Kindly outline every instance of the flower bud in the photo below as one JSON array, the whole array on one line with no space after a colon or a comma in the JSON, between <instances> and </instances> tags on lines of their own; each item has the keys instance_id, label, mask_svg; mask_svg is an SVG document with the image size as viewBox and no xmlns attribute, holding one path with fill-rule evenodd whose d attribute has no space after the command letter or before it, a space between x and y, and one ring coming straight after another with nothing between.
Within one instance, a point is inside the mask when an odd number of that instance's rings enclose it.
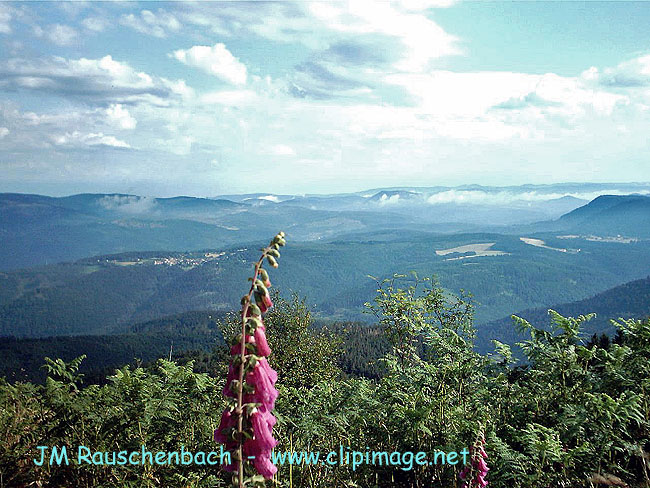
<instances>
[{"instance_id":1,"label":"flower bud","mask_svg":"<svg viewBox=\"0 0 650 488\"><path fill-rule=\"evenodd\" d=\"M269 280L269 276L267 271L265 269L261 268L259 270L259 274L262 281L264 282Z\"/></svg>"},{"instance_id":2,"label":"flower bud","mask_svg":"<svg viewBox=\"0 0 650 488\"><path fill-rule=\"evenodd\" d=\"M262 326L262 324L261 320L256 317L249 317L247 320L247 325L248 325L254 330L257 328Z\"/></svg>"},{"instance_id":3,"label":"flower bud","mask_svg":"<svg viewBox=\"0 0 650 488\"><path fill-rule=\"evenodd\" d=\"M255 290L263 295L268 295L268 290L261 280L256 280L255 283Z\"/></svg>"},{"instance_id":4,"label":"flower bud","mask_svg":"<svg viewBox=\"0 0 650 488\"><path fill-rule=\"evenodd\" d=\"M259 269L259 274L260 278L263 283L267 288L271 287L271 284L268 273L262 268Z\"/></svg>"}]
</instances>

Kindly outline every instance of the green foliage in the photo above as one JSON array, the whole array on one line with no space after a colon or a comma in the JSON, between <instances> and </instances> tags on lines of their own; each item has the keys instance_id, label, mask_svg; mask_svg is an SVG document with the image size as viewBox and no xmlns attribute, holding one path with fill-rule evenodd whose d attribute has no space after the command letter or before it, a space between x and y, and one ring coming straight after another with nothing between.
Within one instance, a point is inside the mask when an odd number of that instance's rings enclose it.
<instances>
[{"instance_id":1,"label":"green foliage","mask_svg":"<svg viewBox=\"0 0 650 488\"><path fill-rule=\"evenodd\" d=\"M585 342L581 336L582 325L593 316L566 318L550 309L551 331L535 327L525 320L514 317L520 329L528 331L530 339L520 344L527 361L526 367L511 369L501 363L498 367L500 381L492 391L495 410L493 440L500 458L495 477L518 482L522 486L575 486L585 483L592 473L609 473L630 481L641 480L644 472L643 453L650 445L650 419L648 407L648 359L650 355L650 344L646 341L635 342L634 347L612 344L607 350ZM650 322L629 320L619 324L626 342L650 333ZM526 454L523 459L518 453Z\"/></svg>"},{"instance_id":2,"label":"green foliage","mask_svg":"<svg viewBox=\"0 0 650 488\"><path fill-rule=\"evenodd\" d=\"M31 460L38 457L37 445L66 446L75 458L77 446L87 446L94 451L140 450L143 444L151 451L178 451L181 444L191 451L210 451L215 449L212 437L218 411L222 406L217 381L204 374L193 373L191 365L180 366L162 359L149 369L125 367L117 371L106 385L81 388L77 371L81 358L69 363L57 361L48 362L49 376L45 386L35 386L29 383L0 384L0 430L6 435L0 450L0 461L4 486L25 486L33 484L40 486L225 486L217 481L221 478L214 468L191 466L166 467L157 465L108 467L83 465L37 466Z\"/></svg>"},{"instance_id":3,"label":"green foliage","mask_svg":"<svg viewBox=\"0 0 650 488\"><path fill-rule=\"evenodd\" d=\"M341 349L341 340L326 329L314 330L313 325L313 317L305 301L294 294L290 301L283 300L276 295L274 302L274 306L265 316L268 332L268 340L273 352L268 360L278 372L278 383L287 386L299 386L307 389L320 382L335 380L341 373L338 364L338 359Z\"/></svg>"},{"instance_id":4,"label":"green foliage","mask_svg":"<svg viewBox=\"0 0 650 488\"><path fill-rule=\"evenodd\" d=\"M495 355L478 355L473 346L472 304L467 296L454 296L433 281L396 279L380 284L376 300L371 306L380 327L345 324L336 331L351 335L342 344L330 330L316 327L304 302L295 297L288 302L275 297L276 308L264 318L273 354L269 360L281 375L276 406L278 451L337 451L341 448L361 451L427 451L430 461L435 451L459 451L473 443L480 429L485 431L490 487L520 488L588 486L588 480L619 478L634 487L648 487L650 440L650 320L620 320L615 326L621 331L616 341L588 341L582 334L590 315L570 318L551 311L549 327L515 319L527 339L518 345L526 360L516 364L509 346L497 342ZM228 478L218 469L200 466L38 467L33 464L37 445L86 445L98 451L133 450L145 443L150 450L178 450L181 444L194 451L219 449L211 438L223 407L222 382L206 374L194 372L192 362L182 365L162 360L146 368L121 367L104 385L80 385L79 361L69 363L53 360L46 363L48 378L44 385L0 382L0 470L5 486L155 486L178 487L226 486ZM280 466L276 479L278 487L457 487L460 467L439 465L415 466L410 471L388 466ZM344 375L340 369L342 348L371 343L373 337L382 345L381 369L369 378ZM211 355L204 352L188 356L201 358L202 368L222 379L227 353L223 348Z\"/></svg>"},{"instance_id":5,"label":"green foliage","mask_svg":"<svg viewBox=\"0 0 650 488\"><path fill-rule=\"evenodd\" d=\"M272 294L274 305L264 316L268 343L272 351L269 362L278 373L278 383L285 386L292 386L309 388L321 381L331 381L342 374L338 364L342 343L341 338L326 328L315 329L312 315L305 301L294 294L290 300L284 300L277 292ZM228 316L223 328L224 337L233 337L240 326L239 315L233 314ZM225 349L222 355L225 361L229 354Z\"/></svg>"}]
</instances>

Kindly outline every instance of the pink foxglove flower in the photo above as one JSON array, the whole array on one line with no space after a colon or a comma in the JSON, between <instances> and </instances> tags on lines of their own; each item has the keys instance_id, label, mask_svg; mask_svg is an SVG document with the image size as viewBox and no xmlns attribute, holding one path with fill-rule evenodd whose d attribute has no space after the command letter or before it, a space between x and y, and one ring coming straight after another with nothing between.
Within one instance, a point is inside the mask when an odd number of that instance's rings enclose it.
<instances>
[{"instance_id":1,"label":"pink foxglove flower","mask_svg":"<svg viewBox=\"0 0 650 488\"><path fill-rule=\"evenodd\" d=\"M264 313L270 308L274 305L273 304L267 291L266 293L260 294L255 293L256 302L262 313Z\"/></svg>"},{"instance_id":2,"label":"pink foxglove flower","mask_svg":"<svg viewBox=\"0 0 650 488\"><path fill-rule=\"evenodd\" d=\"M261 356L270 356L271 350L268 345L266 337L263 326L259 326L255 331L254 336L257 353Z\"/></svg>"},{"instance_id":3,"label":"pink foxglove flower","mask_svg":"<svg viewBox=\"0 0 650 488\"><path fill-rule=\"evenodd\" d=\"M270 411L274 408L275 400L278 396L278 392L274 385L277 380L277 374L269 365L266 359L262 358L257 363L251 372L249 372L246 378L246 383L255 387L255 392L244 396L247 403L261 403L263 407Z\"/></svg>"},{"instance_id":4,"label":"pink foxglove flower","mask_svg":"<svg viewBox=\"0 0 650 488\"><path fill-rule=\"evenodd\" d=\"M470 455L471 463L464 468L459 475L459 477L462 481L461 488L484 488L488 485L488 481L485 479L489 470L487 463L487 454L484 448L485 441L482 433L474 445L470 449Z\"/></svg>"},{"instance_id":5,"label":"pink foxglove flower","mask_svg":"<svg viewBox=\"0 0 650 488\"><path fill-rule=\"evenodd\" d=\"M257 471L263 476L268 479L272 478L277 471L277 467L271 462L270 455L270 450L269 452L256 456L254 461L254 465Z\"/></svg>"},{"instance_id":6,"label":"pink foxglove flower","mask_svg":"<svg viewBox=\"0 0 650 488\"><path fill-rule=\"evenodd\" d=\"M263 251L262 256L255 266L255 273L249 293L242 300L242 328L236 344L231 347L231 361L223 393L227 397L235 399L230 401L233 405L223 412L220 424L214 434L215 441L224 444L232 454L233 463L224 467L227 471L236 471L239 488L245 487L245 464L252 464L256 471L269 480L277 471L270 458L272 450L278 443L271 432L277 421L272 413L278 393L275 387L278 375L270 366L266 358L271 352L267 340L261 315L273 306L267 289L271 286L268 274L261 266L265 258L274 269L278 267L276 259L280 257L279 248L285 244L284 233L280 232Z\"/></svg>"},{"instance_id":7,"label":"pink foxglove flower","mask_svg":"<svg viewBox=\"0 0 650 488\"><path fill-rule=\"evenodd\" d=\"M253 438L245 441L243 448L245 455L254 457L254 465L258 472L267 478L271 477L277 472L277 468L270 461L271 450L277 445L277 440L273 438L272 429L276 422L275 417L262 406L257 411L250 415L253 432Z\"/></svg>"},{"instance_id":8,"label":"pink foxglove flower","mask_svg":"<svg viewBox=\"0 0 650 488\"><path fill-rule=\"evenodd\" d=\"M229 410L225 410L222 414L220 424L218 428L214 433L214 440L219 443L228 444L229 440L225 432L229 429L235 427L236 423L236 420Z\"/></svg>"},{"instance_id":9,"label":"pink foxglove flower","mask_svg":"<svg viewBox=\"0 0 650 488\"><path fill-rule=\"evenodd\" d=\"M256 348L256 352L258 356L268 356L271 354L271 350L269 347L264 330L266 329L262 326L260 327L258 326L254 333L254 336L246 335L246 342L249 344L254 344ZM237 343L231 347L231 355L235 356L241 354L241 343Z\"/></svg>"}]
</instances>

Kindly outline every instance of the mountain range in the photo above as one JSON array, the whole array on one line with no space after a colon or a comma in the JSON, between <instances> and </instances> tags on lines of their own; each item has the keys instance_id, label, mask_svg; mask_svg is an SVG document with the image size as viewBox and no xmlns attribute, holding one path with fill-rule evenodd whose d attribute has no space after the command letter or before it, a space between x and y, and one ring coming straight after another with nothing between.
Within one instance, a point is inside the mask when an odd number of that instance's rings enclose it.
<instances>
[{"instance_id":1,"label":"mountain range","mask_svg":"<svg viewBox=\"0 0 650 488\"><path fill-rule=\"evenodd\" d=\"M581 207L593 197L603 193L650 193L650 184L562 184L558 185L527 185L519 187L483 187L479 186L375 189L353 194L318 195L275 195L271 194L227 195L210 198L181 197L161 198L122 194L83 194L64 197L4 193L0 195L0 271L78 259L94 255L147 250L182 251L221 248L262 239L282 228L296 241L316 241L332 239L352 233L419 231L442 233L475 232L517 233L525 225L527 230L576 230L581 226L579 220L557 220L561 216ZM594 230L601 232L616 228L617 219L614 214L605 226ZM643 210L636 218L643 219Z\"/></svg>"}]
</instances>

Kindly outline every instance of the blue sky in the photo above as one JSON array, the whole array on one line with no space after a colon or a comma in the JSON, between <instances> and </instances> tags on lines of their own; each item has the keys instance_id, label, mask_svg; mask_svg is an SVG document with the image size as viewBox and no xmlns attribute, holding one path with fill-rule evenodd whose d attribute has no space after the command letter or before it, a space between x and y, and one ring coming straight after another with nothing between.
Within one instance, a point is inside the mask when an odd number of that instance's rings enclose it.
<instances>
[{"instance_id":1,"label":"blue sky","mask_svg":"<svg viewBox=\"0 0 650 488\"><path fill-rule=\"evenodd\" d=\"M571 181L650 181L650 2L456 2L445 0L404 0L400 2L356 1L342 2L0 2L0 190L60 195L81 192L116 192L163 196L183 194L205 196L237 192L320 193L353 191L384 186L418 186L470 184L501 185Z\"/></svg>"}]
</instances>

